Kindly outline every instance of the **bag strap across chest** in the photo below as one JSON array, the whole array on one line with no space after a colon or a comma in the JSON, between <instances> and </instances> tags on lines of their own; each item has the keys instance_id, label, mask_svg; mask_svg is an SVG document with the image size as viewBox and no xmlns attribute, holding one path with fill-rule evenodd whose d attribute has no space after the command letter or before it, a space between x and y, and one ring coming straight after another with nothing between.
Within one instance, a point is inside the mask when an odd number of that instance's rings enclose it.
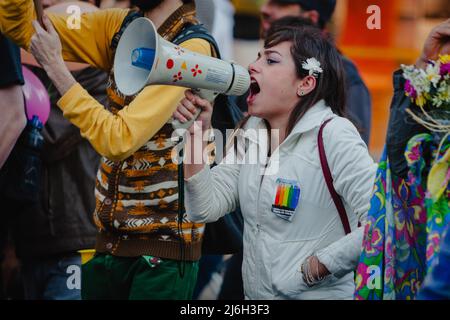
<instances>
[{"instance_id":1,"label":"bag strap across chest","mask_svg":"<svg viewBox=\"0 0 450 320\"><path fill-rule=\"evenodd\" d=\"M346 211L343 203L341 198L336 191L333 184L333 180L331 172L328 163L324 147L323 138L323 130L325 127L332 119L327 119L321 126L319 130L318 138L318 142L319 156L322 170L325 181L328 189L332 197L334 203L338 211L344 230L346 235L350 233L351 229Z\"/></svg>"}]
</instances>

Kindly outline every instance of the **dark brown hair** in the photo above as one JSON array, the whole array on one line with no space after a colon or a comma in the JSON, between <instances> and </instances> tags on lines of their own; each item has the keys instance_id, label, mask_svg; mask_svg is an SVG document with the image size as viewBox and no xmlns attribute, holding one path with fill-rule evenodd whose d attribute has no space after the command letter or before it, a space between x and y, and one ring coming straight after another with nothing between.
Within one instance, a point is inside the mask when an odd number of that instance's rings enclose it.
<instances>
[{"instance_id":1,"label":"dark brown hair","mask_svg":"<svg viewBox=\"0 0 450 320\"><path fill-rule=\"evenodd\" d=\"M309 26L301 27L291 27L287 25L283 26L277 25L269 32L264 44L264 48L270 48L280 43L287 41L292 42L291 52L296 68L297 77L301 79L309 75L308 70L303 69L302 64L309 58L313 57L320 62L323 72L318 75L315 89L300 100L291 113L286 131L286 136L290 133L296 124L310 108L323 99L336 115L345 116L346 95L345 88L345 78L342 60L337 50L323 34L318 28Z\"/></svg>"},{"instance_id":2,"label":"dark brown hair","mask_svg":"<svg viewBox=\"0 0 450 320\"><path fill-rule=\"evenodd\" d=\"M288 125L286 129L286 137L291 132L299 120L303 117L305 113L319 101L323 99L327 105L331 108L334 113L340 116L345 116L346 97L344 69L341 56L328 37L321 32L317 27L307 25L303 26L295 25L293 26L287 23L274 23L269 30L264 43L264 48L270 48L283 42L287 41L292 43L291 50L291 54L295 63L297 78L302 79L309 75L308 70L303 69L302 64L309 58L313 57L320 62L323 72L318 75L315 89L307 95L302 98L290 114ZM244 119L238 127L243 127L248 119Z\"/></svg>"}]
</instances>

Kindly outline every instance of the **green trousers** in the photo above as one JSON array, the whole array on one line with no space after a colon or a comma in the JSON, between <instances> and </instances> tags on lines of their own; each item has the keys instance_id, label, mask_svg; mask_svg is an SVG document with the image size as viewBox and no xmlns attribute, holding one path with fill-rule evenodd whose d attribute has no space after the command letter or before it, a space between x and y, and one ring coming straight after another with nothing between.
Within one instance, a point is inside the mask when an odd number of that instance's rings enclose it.
<instances>
[{"instance_id":1,"label":"green trousers","mask_svg":"<svg viewBox=\"0 0 450 320\"><path fill-rule=\"evenodd\" d=\"M179 262L174 260L161 260L160 263L154 263L154 259L148 256L136 257L119 257L106 254L96 254L95 257L82 266L82 281L81 294L83 300L97 300L101 299L120 300L187 300L191 299L197 278L198 266L198 262L185 262L184 273L183 277L180 276Z\"/></svg>"}]
</instances>

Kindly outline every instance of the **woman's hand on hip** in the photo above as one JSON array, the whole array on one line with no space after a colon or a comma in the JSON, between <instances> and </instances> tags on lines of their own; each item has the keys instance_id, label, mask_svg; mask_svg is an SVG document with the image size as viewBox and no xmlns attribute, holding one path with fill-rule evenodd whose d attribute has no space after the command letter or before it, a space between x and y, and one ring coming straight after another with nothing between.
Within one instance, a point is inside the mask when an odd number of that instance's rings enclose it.
<instances>
[{"instance_id":1,"label":"woman's hand on hip","mask_svg":"<svg viewBox=\"0 0 450 320\"><path fill-rule=\"evenodd\" d=\"M303 279L306 284L311 287L323 280L327 276L331 274L324 264L322 264L316 256L309 256L304 262L301 267L301 271L303 275Z\"/></svg>"}]
</instances>

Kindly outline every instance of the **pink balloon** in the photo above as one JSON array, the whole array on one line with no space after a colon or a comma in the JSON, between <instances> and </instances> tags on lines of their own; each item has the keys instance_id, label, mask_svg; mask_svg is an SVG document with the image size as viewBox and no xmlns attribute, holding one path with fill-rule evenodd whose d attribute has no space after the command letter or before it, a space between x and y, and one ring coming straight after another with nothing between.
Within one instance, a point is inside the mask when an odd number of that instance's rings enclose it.
<instances>
[{"instance_id":1,"label":"pink balloon","mask_svg":"<svg viewBox=\"0 0 450 320\"><path fill-rule=\"evenodd\" d=\"M50 101L47 90L37 76L24 66L22 66L22 70L25 84L22 86L22 90L25 97L25 108L26 106L28 120L32 119L35 114L39 119L44 125L49 117L50 109Z\"/></svg>"}]
</instances>

